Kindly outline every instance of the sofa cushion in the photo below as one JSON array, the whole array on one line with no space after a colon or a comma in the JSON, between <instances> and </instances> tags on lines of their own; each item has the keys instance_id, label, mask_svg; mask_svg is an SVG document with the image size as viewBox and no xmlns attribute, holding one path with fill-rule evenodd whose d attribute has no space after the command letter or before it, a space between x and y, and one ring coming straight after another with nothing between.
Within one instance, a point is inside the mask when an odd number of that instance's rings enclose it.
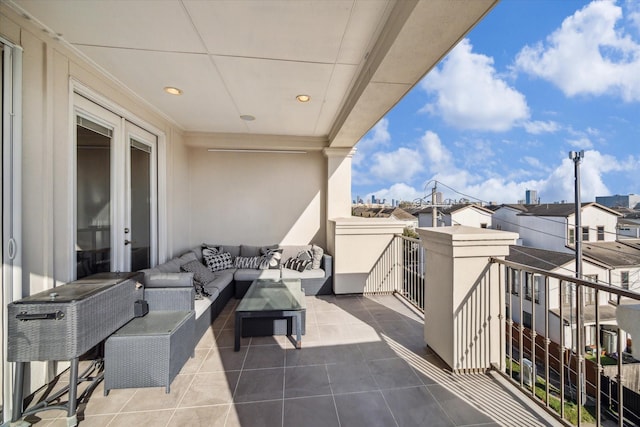
<instances>
[{"instance_id":1,"label":"sofa cushion","mask_svg":"<svg viewBox=\"0 0 640 427\"><path fill-rule=\"evenodd\" d=\"M325 278L325 271L319 268L317 269L308 269L301 271L294 270L286 268L281 269L281 275L283 279L306 279Z\"/></svg>"},{"instance_id":2,"label":"sofa cushion","mask_svg":"<svg viewBox=\"0 0 640 427\"><path fill-rule=\"evenodd\" d=\"M261 269L279 269L281 264L282 256L282 248L262 248L261 251L263 255L259 267Z\"/></svg>"},{"instance_id":3,"label":"sofa cushion","mask_svg":"<svg viewBox=\"0 0 640 427\"><path fill-rule=\"evenodd\" d=\"M210 296L203 297L202 299L198 299L194 301L194 305L195 317L196 319L200 317L212 303L218 297L219 293L218 289L214 288L208 289Z\"/></svg>"},{"instance_id":4,"label":"sofa cushion","mask_svg":"<svg viewBox=\"0 0 640 427\"><path fill-rule=\"evenodd\" d=\"M234 265L235 268L248 269L258 269L262 261L262 256L239 256L235 258Z\"/></svg>"},{"instance_id":5,"label":"sofa cushion","mask_svg":"<svg viewBox=\"0 0 640 427\"><path fill-rule=\"evenodd\" d=\"M213 272L227 269L233 267L233 262L230 253L226 252L219 254L209 254L207 249L203 250L203 255L204 261L208 268Z\"/></svg>"},{"instance_id":6,"label":"sofa cushion","mask_svg":"<svg viewBox=\"0 0 640 427\"><path fill-rule=\"evenodd\" d=\"M322 260L324 253L324 251L322 247L316 245L312 245L313 258L312 269L319 269L321 265Z\"/></svg>"},{"instance_id":7,"label":"sofa cushion","mask_svg":"<svg viewBox=\"0 0 640 427\"><path fill-rule=\"evenodd\" d=\"M268 269L264 270L256 269L238 269L234 274L234 279L237 281L252 281L258 279L273 279L275 280L280 279L280 269Z\"/></svg>"},{"instance_id":8,"label":"sofa cushion","mask_svg":"<svg viewBox=\"0 0 640 427\"><path fill-rule=\"evenodd\" d=\"M145 277L144 281L145 287L152 288L177 287L189 287L193 286L193 273L186 272L172 273L160 273L156 272L146 273L145 271Z\"/></svg>"},{"instance_id":9,"label":"sofa cushion","mask_svg":"<svg viewBox=\"0 0 640 427\"><path fill-rule=\"evenodd\" d=\"M234 274L237 269L228 269L219 271L215 273L216 279L208 283L204 288L211 293L210 289L216 289L221 293L225 288L233 283Z\"/></svg>"}]
</instances>

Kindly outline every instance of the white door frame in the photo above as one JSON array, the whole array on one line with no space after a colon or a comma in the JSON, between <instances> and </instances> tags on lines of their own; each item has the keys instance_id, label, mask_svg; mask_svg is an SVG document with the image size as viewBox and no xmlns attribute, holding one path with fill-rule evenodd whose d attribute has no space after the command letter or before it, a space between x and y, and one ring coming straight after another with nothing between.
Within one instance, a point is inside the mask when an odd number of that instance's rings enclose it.
<instances>
[{"instance_id":1,"label":"white door frame","mask_svg":"<svg viewBox=\"0 0 640 427\"><path fill-rule=\"evenodd\" d=\"M3 416L1 421L7 423L11 420L13 387L13 364L7 361L7 335L8 331L7 312L7 305L11 302L22 298L22 252L21 248L22 208L22 182L21 178L22 140L22 48L0 37L0 41L5 47L3 51L3 85L6 91L2 99L3 124L2 129L2 147L3 153L2 176L3 195L2 204L2 245L0 252L2 259L2 359L1 363L2 375Z\"/></svg>"},{"instance_id":2,"label":"white door frame","mask_svg":"<svg viewBox=\"0 0 640 427\"><path fill-rule=\"evenodd\" d=\"M74 78L70 78L69 90L70 106L70 116L73 122L70 126L70 131L75 134L74 96L79 95L122 118L122 129L126 129L125 123L128 122L148 132L156 137L156 156L155 167L156 179L154 180L156 201L155 202L155 222L154 226L155 236L155 261L152 256L152 262L160 263L165 261L170 255L168 247L167 212L167 173L166 169L167 161L167 153L166 134L160 129L105 97L97 93L90 88ZM74 159L71 167L75 170L75 138L71 138L70 151L74 153ZM71 201L70 212L75 212L75 193ZM68 267L75 273L75 255ZM123 224L113 224L114 230L120 230L124 228ZM75 237L70 235L69 248L73 248ZM117 177L126 177L123 169ZM76 225L70 223L70 227ZM75 222L75 217L71 220ZM117 225L121 228L116 229Z\"/></svg>"}]
</instances>

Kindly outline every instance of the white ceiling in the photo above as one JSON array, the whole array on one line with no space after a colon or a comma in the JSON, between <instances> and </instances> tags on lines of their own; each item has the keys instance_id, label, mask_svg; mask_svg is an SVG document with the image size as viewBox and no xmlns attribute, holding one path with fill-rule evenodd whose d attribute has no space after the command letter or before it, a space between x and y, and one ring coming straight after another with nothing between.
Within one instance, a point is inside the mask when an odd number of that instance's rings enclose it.
<instances>
[{"instance_id":1,"label":"white ceiling","mask_svg":"<svg viewBox=\"0 0 640 427\"><path fill-rule=\"evenodd\" d=\"M342 146L352 146L372 126L494 5L497 0L424 0L420 2L387 0L217 0L213 1L195 0L11 0L12 5L49 30L188 132L225 133L313 137ZM179 87L184 93L180 96L169 95L162 90L167 86ZM311 101L303 104L295 100L298 94L310 94ZM241 115L255 115L255 121L243 121Z\"/></svg>"}]
</instances>

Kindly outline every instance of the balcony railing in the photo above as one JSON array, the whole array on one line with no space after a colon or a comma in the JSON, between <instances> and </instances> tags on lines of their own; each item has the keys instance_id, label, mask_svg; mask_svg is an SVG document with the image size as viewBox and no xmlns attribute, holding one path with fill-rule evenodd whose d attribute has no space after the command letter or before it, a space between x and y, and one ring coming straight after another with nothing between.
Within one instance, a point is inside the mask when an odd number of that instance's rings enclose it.
<instances>
[{"instance_id":1,"label":"balcony railing","mask_svg":"<svg viewBox=\"0 0 640 427\"><path fill-rule=\"evenodd\" d=\"M497 293L505 327L498 338L505 355L498 365L493 366L539 405L567 425L612 425L625 426L640 425L640 381L628 385L632 370L638 376L640 364L634 362L627 348L631 341L623 338L627 333L617 325L615 313L618 304L640 303L640 294L617 287L554 273L499 259L493 257L489 262L500 264L499 281L502 291ZM396 293L424 312L425 292L425 250L419 240L396 235L383 252L367 279L365 293ZM485 298L478 298L474 304L489 304ZM484 307L477 307L476 312L482 311Z\"/></svg>"},{"instance_id":2,"label":"balcony railing","mask_svg":"<svg viewBox=\"0 0 640 427\"><path fill-rule=\"evenodd\" d=\"M394 293L402 297L420 311L424 312L425 251L419 239L410 238L400 235L395 235L378 260L367 278L364 294L390 294Z\"/></svg>"},{"instance_id":3,"label":"balcony railing","mask_svg":"<svg viewBox=\"0 0 640 427\"><path fill-rule=\"evenodd\" d=\"M562 419L576 425L589 424L601 425L606 420L615 421L619 426L640 424L640 396L636 386L634 391L624 385L625 371L632 358L626 351L627 344L623 337L624 332L616 324L614 300L616 304L640 303L640 295L621 288L553 273L498 259L491 260L503 265L500 282L505 290L501 306L505 306L506 320L506 363L498 368L535 400ZM605 368L605 364L613 364L614 369ZM536 296L532 302L531 292Z\"/></svg>"}]
</instances>

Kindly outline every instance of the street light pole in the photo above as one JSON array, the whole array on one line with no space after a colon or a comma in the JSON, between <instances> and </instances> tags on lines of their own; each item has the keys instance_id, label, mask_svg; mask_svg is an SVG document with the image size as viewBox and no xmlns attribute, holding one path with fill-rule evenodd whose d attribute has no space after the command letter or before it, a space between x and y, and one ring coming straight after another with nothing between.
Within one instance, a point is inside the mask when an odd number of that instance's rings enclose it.
<instances>
[{"instance_id":1,"label":"street light pole","mask_svg":"<svg viewBox=\"0 0 640 427\"><path fill-rule=\"evenodd\" d=\"M582 406L586 397L585 394L584 369L584 343L583 339L584 327L584 310L581 285L576 284L576 343L577 362L576 377L577 392L578 422L578 426L580 426ZM576 258L576 279L582 279L582 247L581 212L580 187L580 165L581 161L584 157L584 151L571 151L568 156L574 163L575 173L574 171L575 227L574 231Z\"/></svg>"}]
</instances>

